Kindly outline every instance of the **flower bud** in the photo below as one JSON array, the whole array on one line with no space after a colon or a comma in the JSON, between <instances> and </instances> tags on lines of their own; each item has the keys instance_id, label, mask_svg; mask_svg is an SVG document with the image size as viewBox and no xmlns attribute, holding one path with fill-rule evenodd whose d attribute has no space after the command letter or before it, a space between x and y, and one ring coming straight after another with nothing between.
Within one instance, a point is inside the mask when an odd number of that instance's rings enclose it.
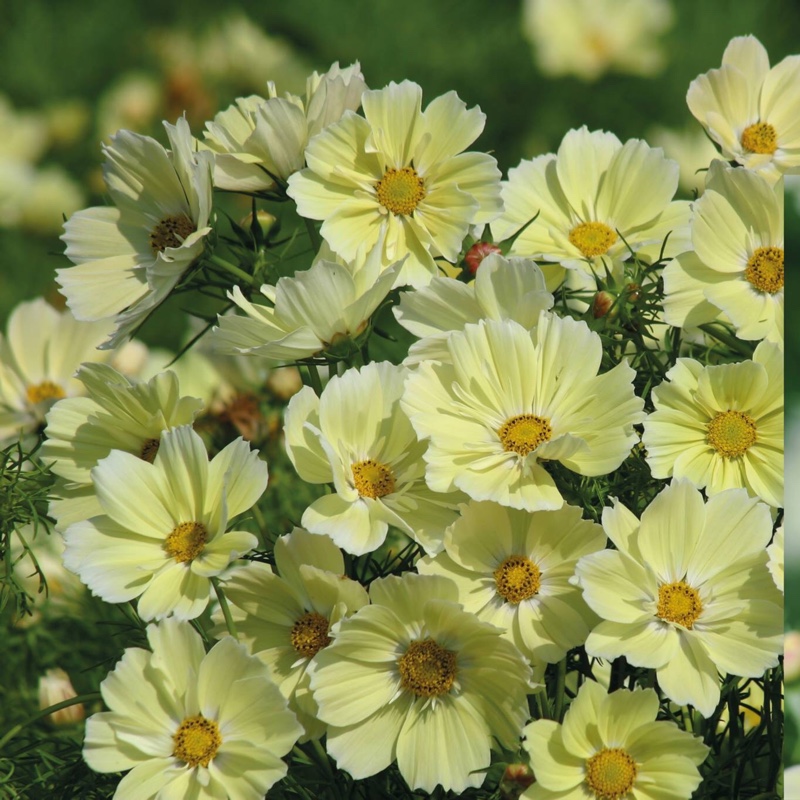
<instances>
[{"instance_id":1,"label":"flower bud","mask_svg":"<svg viewBox=\"0 0 800 800\"><path fill-rule=\"evenodd\" d=\"M256 213L256 222L260 228L265 239L277 221L277 217L265 210L258 210ZM253 223L253 214L249 213L239 221L239 225L246 230L250 229Z\"/></svg>"},{"instance_id":2,"label":"flower bud","mask_svg":"<svg viewBox=\"0 0 800 800\"><path fill-rule=\"evenodd\" d=\"M477 271L483 259L492 253L502 253L501 248L494 244L489 242L480 241L472 245L465 255L464 260L469 271L474 275Z\"/></svg>"},{"instance_id":3,"label":"flower bud","mask_svg":"<svg viewBox=\"0 0 800 800\"><path fill-rule=\"evenodd\" d=\"M592 305L592 314L595 319L603 317L607 315L614 305L616 298L610 293L606 291L598 291L595 296ZM616 316L616 311L610 317Z\"/></svg>"},{"instance_id":4,"label":"flower bud","mask_svg":"<svg viewBox=\"0 0 800 800\"><path fill-rule=\"evenodd\" d=\"M40 677L38 686L39 708L43 710L51 706L77 696L67 673L60 668L48 669L46 674ZM83 704L79 703L56 711L48 715L45 719L54 726L63 726L81 722L85 717L85 710Z\"/></svg>"},{"instance_id":5,"label":"flower bud","mask_svg":"<svg viewBox=\"0 0 800 800\"><path fill-rule=\"evenodd\" d=\"M507 766L500 782L501 796L506 800L517 800L525 790L534 783L534 776L532 770L526 764L518 763L507 764Z\"/></svg>"}]
</instances>

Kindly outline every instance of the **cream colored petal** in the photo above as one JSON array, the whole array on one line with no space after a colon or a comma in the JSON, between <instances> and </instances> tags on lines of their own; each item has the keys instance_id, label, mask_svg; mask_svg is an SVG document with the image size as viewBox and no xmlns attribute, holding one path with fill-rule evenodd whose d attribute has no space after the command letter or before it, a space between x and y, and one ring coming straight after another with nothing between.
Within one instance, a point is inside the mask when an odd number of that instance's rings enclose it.
<instances>
[{"instance_id":1,"label":"cream colored petal","mask_svg":"<svg viewBox=\"0 0 800 800\"><path fill-rule=\"evenodd\" d=\"M212 527L236 516L252 507L263 494L266 489L268 477L267 463L259 457L258 451L251 449L249 443L240 438L229 444L212 459L208 467L208 487L205 499L203 514ZM226 505L225 512L222 507L223 501Z\"/></svg>"},{"instance_id":2,"label":"cream colored petal","mask_svg":"<svg viewBox=\"0 0 800 800\"><path fill-rule=\"evenodd\" d=\"M630 624L626 623L603 621L591 632L586 641L585 647L588 654L609 660L624 656L630 664L640 667L659 668L666 664L670 664L680 646L680 635L670 626L662 623L654 617Z\"/></svg>"},{"instance_id":3,"label":"cream colored petal","mask_svg":"<svg viewBox=\"0 0 800 800\"><path fill-rule=\"evenodd\" d=\"M726 47L722 59L722 65L731 65L750 77L754 84L760 85L769 71L769 58L766 49L754 35L733 37Z\"/></svg>"},{"instance_id":4,"label":"cream colored petal","mask_svg":"<svg viewBox=\"0 0 800 800\"><path fill-rule=\"evenodd\" d=\"M177 619L187 620L197 618L207 608L211 587L208 579L194 574L188 565L174 562L155 575L139 599L137 610L143 620L163 619L172 613Z\"/></svg>"},{"instance_id":5,"label":"cream colored petal","mask_svg":"<svg viewBox=\"0 0 800 800\"><path fill-rule=\"evenodd\" d=\"M727 275L707 267L693 250L679 255L668 263L663 272L665 298L663 302L664 318L669 325L687 328L696 327L716 319L720 313L720 309L707 300L704 291L707 286L727 280Z\"/></svg>"},{"instance_id":6,"label":"cream colored petal","mask_svg":"<svg viewBox=\"0 0 800 800\"><path fill-rule=\"evenodd\" d=\"M654 580L641 565L632 559L612 550L604 550L583 557L578 561L575 570L585 601L602 618L621 623L637 623L649 618L652 613L648 608L653 601ZM633 535L635 529L631 529L630 534Z\"/></svg>"},{"instance_id":7,"label":"cream colored petal","mask_svg":"<svg viewBox=\"0 0 800 800\"><path fill-rule=\"evenodd\" d=\"M332 470L326 454L319 442L319 436L304 425L308 421L317 429L319 425L319 399L310 387L305 387L293 396L285 412L284 431L286 442L285 446L290 459L301 478L309 483L327 483L332 481Z\"/></svg>"},{"instance_id":8,"label":"cream colored petal","mask_svg":"<svg viewBox=\"0 0 800 800\"><path fill-rule=\"evenodd\" d=\"M362 555L373 551L379 547L385 539L388 527L384 521L374 518L370 511L370 506L363 497L351 503L332 493L319 498L307 508L302 517L302 525L312 532L328 536L341 548L354 555Z\"/></svg>"},{"instance_id":9,"label":"cream colored petal","mask_svg":"<svg viewBox=\"0 0 800 800\"><path fill-rule=\"evenodd\" d=\"M800 143L800 124L798 120L798 110L800 106L800 90L797 86L800 82L800 56L792 55L786 57L766 75L761 91L760 105L761 119L774 127L778 135L777 146L783 149L796 149Z\"/></svg>"},{"instance_id":10,"label":"cream colored petal","mask_svg":"<svg viewBox=\"0 0 800 800\"><path fill-rule=\"evenodd\" d=\"M677 190L679 171L677 162L666 159L661 148L650 148L643 140L629 140L615 152L609 163L598 193L596 210L598 220L610 223L623 233L652 221L666 209Z\"/></svg>"},{"instance_id":11,"label":"cream colored petal","mask_svg":"<svg viewBox=\"0 0 800 800\"><path fill-rule=\"evenodd\" d=\"M474 288L454 279L434 277L428 286L421 287L415 291L403 292L400 296L400 303L393 308L394 315L402 326L418 337L432 336L444 331L461 330L465 324L477 322L481 317L481 309L475 297Z\"/></svg>"},{"instance_id":12,"label":"cream colored petal","mask_svg":"<svg viewBox=\"0 0 800 800\"><path fill-rule=\"evenodd\" d=\"M720 688L717 668L709 657L699 638L688 632L678 636L680 644L669 661L657 668L657 677L660 688L672 701L680 705L692 705L705 717L710 717L720 700Z\"/></svg>"},{"instance_id":13,"label":"cream colored petal","mask_svg":"<svg viewBox=\"0 0 800 800\"><path fill-rule=\"evenodd\" d=\"M500 171L494 158L484 153L469 152L454 156L436 167L431 174L431 186L452 184L478 202L478 209L472 218L473 224L483 224L493 221L503 210L503 203L501 197Z\"/></svg>"},{"instance_id":14,"label":"cream colored petal","mask_svg":"<svg viewBox=\"0 0 800 800\"><path fill-rule=\"evenodd\" d=\"M568 132L562 141L557 154L557 172L563 192L574 212L584 221L597 220L596 202L602 179L608 169L614 155L622 146L620 140L613 134L600 131L589 132L587 126Z\"/></svg>"},{"instance_id":15,"label":"cream colored petal","mask_svg":"<svg viewBox=\"0 0 800 800\"><path fill-rule=\"evenodd\" d=\"M523 746L527 752L538 781L532 788L539 787L544 790L540 797L552 798L552 792L563 792L584 785L584 758L572 752L563 745L561 734L561 726L553 720L536 720L525 727L523 731ZM581 794L575 797L585 797L581 787ZM522 797L529 798L527 792Z\"/></svg>"},{"instance_id":16,"label":"cream colored petal","mask_svg":"<svg viewBox=\"0 0 800 800\"><path fill-rule=\"evenodd\" d=\"M738 215L724 196L712 190L707 190L696 203L693 224L692 240L697 255L706 266L719 272L731 274L741 274L746 267L749 256L751 238L746 223Z\"/></svg>"},{"instance_id":17,"label":"cream colored petal","mask_svg":"<svg viewBox=\"0 0 800 800\"><path fill-rule=\"evenodd\" d=\"M362 96L362 104L364 115L371 129L366 149L379 153L381 158L385 160L384 166L399 169L410 165L418 147L420 141L426 132L421 111L422 91L420 86L406 79L400 83L391 82L384 89L364 92Z\"/></svg>"},{"instance_id":18,"label":"cream colored petal","mask_svg":"<svg viewBox=\"0 0 800 800\"><path fill-rule=\"evenodd\" d=\"M424 132L413 155L413 162L416 168L421 174L426 176L443 162L452 158L463 151L478 138L484 128L486 117L477 106L467 110L466 105L453 90L432 100L422 114L423 128Z\"/></svg>"},{"instance_id":19,"label":"cream colored petal","mask_svg":"<svg viewBox=\"0 0 800 800\"><path fill-rule=\"evenodd\" d=\"M659 699L657 693L652 689L637 689L633 691L619 689L609 694L604 705L604 713L598 720L599 732L604 741L610 745L618 743L626 746L631 736L641 727L655 721L659 708Z\"/></svg>"}]
</instances>

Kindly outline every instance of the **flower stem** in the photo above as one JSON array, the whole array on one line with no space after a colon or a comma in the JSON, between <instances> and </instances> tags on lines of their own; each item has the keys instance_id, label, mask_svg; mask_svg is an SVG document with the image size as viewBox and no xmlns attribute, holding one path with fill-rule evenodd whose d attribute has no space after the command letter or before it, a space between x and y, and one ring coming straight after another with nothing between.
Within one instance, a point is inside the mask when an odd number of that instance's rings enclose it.
<instances>
[{"instance_id":1,"label":"flower stem","mask_svg":"<svg viewBox=\"0 0 800 800\"><path fill-rule=\"evenodd\" d=\"M211 577L211 581L220 604L220 607L229 633L234 639L238 639L238 635L230 610L227 599L220 585L220 580L216 577Z\"/></svg>"},{"instance_id":2,"label":"flower stem","mask_svg":"<svg viewBox=\"0 0 800 800\"><path fill-rule=\"evenodd\" d=\"M558 663L557 679L555 691L555 697L554 718L557 722L561 722L565 696L565 683L567 662L566 657Z\"/></svg>"},{"instance_id":3,"label":"flower stem","mask_svg":"<svg viewBox=\"0 0 800 800\"><path fill-rule=\"evenodd\" d=\"M221 268L232 275L245 282L250 286L255 286L255 281L253 277L235 265L215 255L209 255L206 260L212 264Z\"/></svg>"},{"instance_id":4,"label":"flower stem","mask_svg":"<svg viewBox=\"0 0 800 800\"><path fill-rule=\"evenodd\" d=\"M313 222L309 219L304 219L309 238L313 247L315 255L318 253L322 243L322 239Z\"/></svg>"},{"instance_id":5,"label":"flower stem","mask_svg":"<svg viewBox=\"0 0 800 800\"><path fill-rule=\"evenodd\" d=\"M65 700L50 706L40 711L25 721L14 726L0 739L0 750L22 730L38 720L62 709L78 704L92 702L103 698L100 692L92 692Z\"/></svg>"}]
</instances>

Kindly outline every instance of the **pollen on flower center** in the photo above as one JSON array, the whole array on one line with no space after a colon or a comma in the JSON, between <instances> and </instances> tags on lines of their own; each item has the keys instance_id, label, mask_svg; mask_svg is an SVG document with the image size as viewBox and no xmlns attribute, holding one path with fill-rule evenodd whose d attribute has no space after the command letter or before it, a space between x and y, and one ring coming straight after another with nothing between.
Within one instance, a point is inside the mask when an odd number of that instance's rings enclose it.
<instances>
[{"instance_id":1,"label":"pollen on flower center","mask_svg":"<svg viewBox=\"0 0 800 800\"><path fill-rule=\"evenodd\" d=\"M759 122L749 126L742 132L741 139L742 146L748 151L759 154L773 154L777 148L777 133L774 127L768 123L764 122Z\"/></svg>"},{"instance_id":2,"label":"pollen on flower center","mask_svg":"<svg viewBox=\"0 0 800 800\"><path fill-rule=\"evenodd\" d=\"M682 581L668 584L662 584L659 588L657 608L657 616L666 621L679 624L686 628L691 629L694 623L702 613L703 608L698 591Z\"/></svg>"},{"instance_id":3,"label":"pollen on flower center","mask_svg":"<svg viewBox=\"0 0 800 800\"><path fill-rule=\"evenodd\" d=\"M200 522L186 522L178 525L169 535L165 541L164 546L165 551L177 561L183 563L192 561L203 551L208 537L207 528Z\"/></svg>"},{"instance_id":4,"label":"pollen on flower center","mask_svg":"<svg viewBox=\"0 0 800 800\"><path fill-rule=\"evenodd\" d=\"M774 294L784 287L784 248L769 246L757 248L749 259L745 271L745 278L754 288L766 293Z\"/></svg>"},{"instance_id":5,"label":"pollen on flower center","mask_svg":"<svg viewBox=\"0 0 800 800\"><path fill-rule=\"evenodd\" d=\"M153 463L160 446L160 439L152 438L146 440L142 445L140 452L139 458L149 463Z\"/></svg>"},{"instance_id":6,"label":"pollen on flower center","mask_svg":"<svg viewBox=\"0 0 800 800\"><path fill-rule=\"evenodd\" d=\"M391 469L387 466L371 459L367 459L350 465L356 489L361 497L379 498L395 492L395 480Z\"/></svg>"},{"instance_id":7,"label":"pollen on flower center","mask_svg":"<svg viewBox=\"0 0 800 800\"><path fill-rule=\"evenodd\" d=\"M174 745L173 756L193 767L200 765L207 767L209 763L214 757L222 743L222 739L217 723L200 715L196 715L183 720L173 737Z\"/></svg>"},{"instance_id":8,"label":"pollen on flower center","mask_svg":"<svg viewBox=\"0 0 800 800\"><path fill-rule=\"evenodd\" d=\"M524 556L512 555L505 559L493 573L497 592L508 603L517 604L536 595L540 589L541 573L537 565Z\"/></svg>"},{"instance_id":9,"label":"pollen on flower center","mask_svg":"<svg viewBox=\"0 0 800 800\"><path fill-rule=\"evenodd\" d=\"M196 231L196 227L190 218L186 214L168 215L160 220L151 231L149 239L152 250L156 253L162 252L167 248L175 248L180 247L185 239L192 233Z\"/></svg>"},{"instance_id":10,"label":"pollen on flower center","mask_svg":"<svg viewBox=\"0 0 800 800\"><path fill-rule=\"evenodd\" d=\"M405 167L400 169L388 168L376 185L377 199L382 206L393 213L407 215L411 214L426 195L424 182L413 167Z\"/></svg>"},{"instance_id":11,"label":"pollen on flower center","mask_svg":"<svg viewBox=\"0 0 800 800\"><path fill-rule=\"evenodd\" d=\"M618 800L626 795L633 787L637 773L637 769L635 761L627 751L621 748L604 748L589 758L585 763L586 777L586 783L593 792L598 800Z\"/></svg>"},{"instance_id":12,"label":"pollen on flower center","mask_svg":"<svg viewBox=\"0 0 800 800\"><path fill-rule=\"evenodd\" d=\"M525 414L513 417L507 420L498 431L498 435L505 451L512 451L522 456L526 456L551 438L552 430L549 421L545 418L530 414Z\"/></svg>"},{"instance_id":13,"label":"pollen on flower center","mask_svg":"<svg viewBox=\"0 0 800 800\"><path fill-rule=\"evenodd\" d=\"M604 255L617 240L617 233L604 223L592 221L578 224L569 233L568 237L570 242L581 251L586 258Z\"/></svg>"},{"instance_id":14,"label":"pollen on flower center","mask_svg":"<svg viewBox=\"0 0 800 800\"><path fill-rule=\"evenodd\" d=\"M757 428L754 419L744 412L729 410L717 413L707 426L707 439L710 446L723 457L735 458L744 454L757 440Z\"/></svg>"},{"instance_id":15,"label":"pollen on flower center","mask_svg":"<svg viewBox=\"0 0 800 800\"><path fill-rule=\"evenodd\" d=\"M46 380L38 384L29 386L26 393L29 402L34 405L46 400L55 399L61 399L65 397L65 392L60 386L50 381Z\"/></svg>"},{"instance_id":16,"label":"pollen on flower center","mask_svg":"<svg viewBox=\"0 0 800 800\"><path fill-rule=\"evenodd\" d=\"M327 646L331 641L329 634L329 620L322 615L315 612L307 612L294 623L291 630L291 644L295 651L304 657L311 658L320 650Z\"/></svg>"},{"instance_id":17,"label":"pollen on flower center","mask_svg":"<svg viewBox=\"0 0 800 800\"><path fill-rule=\"evenodd\" d=\"M431 639L412 641L407 650L398 661L402 687L421 697L435 697L447 693L454 684L456 672L456 654L443 648Z\"/></svg>"}]
</instances>

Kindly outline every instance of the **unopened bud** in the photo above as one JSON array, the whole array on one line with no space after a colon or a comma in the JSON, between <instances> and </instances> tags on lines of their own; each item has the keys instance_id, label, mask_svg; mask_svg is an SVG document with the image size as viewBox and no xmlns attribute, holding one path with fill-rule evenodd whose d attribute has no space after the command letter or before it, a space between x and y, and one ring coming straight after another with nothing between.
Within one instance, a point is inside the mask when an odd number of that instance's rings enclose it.
<instances>
[{"instance_id":1,"label":"unopened bud","mask_svg":"<svg viewBox=\"0 0 800 800\"><path fill-rule=\"evenodd\" d=\"M633 303L637 302L640 296L639 290L641 288L639 284L635 283L630 283L626 285L626 290L628 294L628 300Z\"/></svg>"},{"instance_id":2,"label":"unopened bud","mask_svg":"<svg viewBox=\"0 0 800 800\"><path fill-rule=\"evenodd\" d=\"M38 693L40 710L44 710L51 706L76 697L77 695L66 672L60 668L48 669L46 674L39 679ZM85 710L82 702L51 713L45 719L54 726L63 726L81 722L85 717Z\"/></svg>"},{"instance_id":3,"label":"unopened bud","mask_svg":"<svg viewBox=\"0 0 800 800\"><path fill-rule=\"evenodd\" d=\"M482 261L489 255L493 253L502 253L501 248L494 244L489 242L480 241L472 245L465 255L464 260L466 262L468 270L474 275L477 271Z\"/></svg>"},{"instance_id":4,"label":"unopened bud","mask_svg":"<svg viewBox=\"0 0 800 800\"><path fill-rule=\"evenodd\" d=\"M274 215L264 210L258 210L256 213L256 221L261 230L265 238L275 224L277 219ZM253 214L249 213L239 221L239 225L246 230L250 229L253 223Z\"/></svg>"},{"instance_id":5,"label":"unopened bud","mask_svg":"<svg viewBox=\"0 0 800 800\"><path fill-rule=\"evenodd\" d=\"M535 779L532 771L528 765L520 763L515 763L507 765L500 783L501 796L506 800L517 800L524 791L533 784Z\"/></svg>"},{"instance_id":6,"label":"unopened bud","mask_svg":"<svg viewBox=\"0 0 800 800\"><path fill-rule=\"evenodd\" d=\"M613 295L606 291L598 291L595 296L592 305L592 314L595 319L603 317L607 315L614 305L616 299ZM616 314L611 315L615 316Z\"/></svg>"}]
</instances>

